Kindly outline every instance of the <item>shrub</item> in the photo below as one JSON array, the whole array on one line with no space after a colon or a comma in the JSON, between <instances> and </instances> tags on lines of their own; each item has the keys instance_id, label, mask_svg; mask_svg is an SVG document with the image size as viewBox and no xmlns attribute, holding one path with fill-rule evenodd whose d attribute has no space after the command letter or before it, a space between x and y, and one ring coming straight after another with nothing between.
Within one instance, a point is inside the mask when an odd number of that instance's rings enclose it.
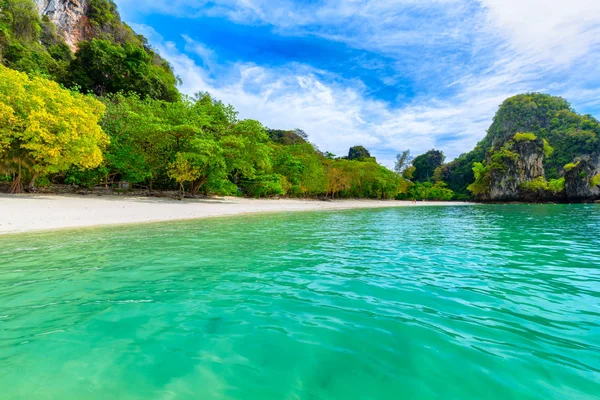
<instances>
[{"instance_id":1,"label":"shrub","mask_svg":"<svg viewBox=\"0 0 600 400\"><path fill-rule=\"evenodd\" d=\"M570 171L575 168L581 163L579 162L575 162L577 163L571 163L567 164L564 166L564 170L567 172Z\"/></svg>"},{"instance_id":2,"label":"shrub","mask_svg":"<svg viewBox=\"0 0 600 400\"><path fill-rule=\"evenodd\" d=\"M543 139L544 149L544 153L546 158L550 158L553 155L555 151L553 147L552 147L546 139Z\"/></svg>"},{"instance_id":3,"label":"shrub","mask_svg":"<svg viewBox=\"0 0 600 400\"><path fill-rule=\"evenodd\" d=\"M600 174L596 174L590 181L590 186L591 188L595 188L595 187L600 185Z\"/></svg>"},{"instance_id":4,"label":"shrub","mask_svg":"<svg viewBox=\"0 0 600 400\"><path fill-rule=\"evenodd\" d=\"M557 194L563 192L565 189L565 178L563 177L564 178L550 180L548 183L548 188L553 194Z\"/></svg>"},{"instance_id":5,"label":"shrub","mask_svg":"<svg viewBox=\"0 0 600 400\"><path fill-rule=\"evenodd\" d=\"M473 171L475 178L475 182L468 186L468 190L474 195L479 196L484 195L488 193L490 189L490 168L486 166L482 163L476 162L473 166Z\"/></svg>"},{"instance_id":6,"label":"shrub","mask_svg":"<svg viewBox=\"0 0 600 400\"><path fill-rule=\"evenodd\" d=\"M513 137L514 141L518 143L524 141L533 141L537 140L537 136L532 133L518 133Z\"/></svg>"},{"instance_id":7,"label":"shrub","mask_svg":"<svg viewBox=\"0 0 600 400\"><path fill-rule=\"evenodd\" d=\"M549 190L549 183L541 176L537 178L528 182L526 182L522 183L519 187L522 189L534 192L546 191Z\"/></svg>"}]
</instances>

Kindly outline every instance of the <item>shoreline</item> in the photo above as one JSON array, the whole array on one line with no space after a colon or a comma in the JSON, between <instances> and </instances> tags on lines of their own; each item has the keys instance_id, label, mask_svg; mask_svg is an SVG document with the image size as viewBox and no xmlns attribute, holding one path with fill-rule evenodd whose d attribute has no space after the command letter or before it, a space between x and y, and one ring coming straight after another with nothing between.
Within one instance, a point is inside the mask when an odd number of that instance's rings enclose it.
<instances>
[{"instance_id":1,"label":"shoreline","mask_svg":"<svg viewBox=\"0 0 600 400\"><path fill-rule=\"evenodd\" d=\"M341 200L323 201L307 199L251 199L231 197L199 199L186 199L182 201L160 198L138 197L130 197L111 195L104 196L54 195L47 194L37 195L0 195L0 237L2 235L94 227L119 226L132 224L151 223L268 213L312 211L328 211L343 210L435 206L459 206L475 204L463 202L420 202L413 204L409 201L381 200Z\"/></svg>"}]
</instances>

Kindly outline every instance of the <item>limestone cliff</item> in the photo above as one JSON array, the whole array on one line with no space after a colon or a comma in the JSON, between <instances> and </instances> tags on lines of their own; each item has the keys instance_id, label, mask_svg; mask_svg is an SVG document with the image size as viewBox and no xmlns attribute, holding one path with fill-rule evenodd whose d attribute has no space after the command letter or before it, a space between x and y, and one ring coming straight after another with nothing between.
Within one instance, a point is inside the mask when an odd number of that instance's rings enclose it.
<instances>
[{"instance_id":1,"label":"limestone cliff","mask_svg":"<svg viewBox=\"0 0 600 400\"><path fill-rule=\"evenodd\" d=\"M524 187L540 178L545 176L543 164L544 158L544 144L541 138L536 140L516 142L511 141L501 151L488 155L488 165L492 166L490 173L490 191L489 196L491 201L510 201L521 200L527 196L528 190L524 190Z\"/></svg>"},{"instance_id":2,"label":"limestone cliff","mask_svg":"<svg viewBox=\"0 0 600 400\"><path fill-rule=\"evenodd\" d=\"M578 158L575 162L567 166L565 170L565 194L569 200L591 200L600 198L600 186L598 185L600 180L600 155L591 156L587 155Z\"/></svg>"},{"instance_id":3,"label":"limestone cliff","mask_svg":"<svg viewBox=\"0 0 600 400\"><path fill-rule=\"evenodd\" d=\"M89 26L88 20L86 15L89 7L89 0L35 0L41 17L45 15L56 25L63 36L66 42L72 50L75 50L78 42L84 39Z\"/></svg>"}]
</instances>

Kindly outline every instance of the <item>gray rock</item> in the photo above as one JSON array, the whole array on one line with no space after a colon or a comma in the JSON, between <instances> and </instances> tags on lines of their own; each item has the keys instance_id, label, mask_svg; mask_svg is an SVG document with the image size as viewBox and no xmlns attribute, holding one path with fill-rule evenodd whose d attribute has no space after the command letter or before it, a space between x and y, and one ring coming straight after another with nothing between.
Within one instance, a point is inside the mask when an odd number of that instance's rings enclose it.
<instances>
[{"instance_id":1,"label":"gray rock","mask_svg":"<svg viewBox=\"0 0 600 400\"><path fill-rule=\"evenodd\" d=\"M86 31L89 27L86 15L89 7L89 0L36 0L36 2L40 16L47 15L52 22L58 27L66 42L74 52L78 43L85 38Z\"/></svg>"},{"instance_id":2,"label":"gray rock","mask_svg":"<svg viewBox=\"0 0 600 400\"><path fill-rule=\"evenodd\" d=\"M544 146L542 138L534 141L528 141L516 142L513 147L512 151L518 154L518 158L515 160L507 158L503 159L502 168L492 170L490 178L490 200L495 201L516 201L525 200L523 192L520 187L523 184L545 176L543 164L544 156ZM488 165L492 165L492 161L488 159Z\"/></svg>"},{"instance_id":3,"label":"gray rock","mask_svg":"<svg viewBox=\"0 0 600 400\"><path fill-rule=\"evenodd\" d=\"M576 201L587 200L593 200L600 199L600 186L593 186L591 182L594 177L600 174L600 155L587 155L577 158L575 161L576 166L570 169L565 171L565 192L568 199Z\"/></svg>"}]
</instances>

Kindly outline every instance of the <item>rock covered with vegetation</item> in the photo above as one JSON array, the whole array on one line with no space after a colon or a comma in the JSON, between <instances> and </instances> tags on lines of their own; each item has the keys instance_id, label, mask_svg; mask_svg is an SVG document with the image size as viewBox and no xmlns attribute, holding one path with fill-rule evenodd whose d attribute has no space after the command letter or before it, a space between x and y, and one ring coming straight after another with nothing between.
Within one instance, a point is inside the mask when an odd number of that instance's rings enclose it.
<instances>
[{"instance_id":1,"label":"rock covered with vegetation","mask_svg":"<svg viewBox=\"0 0 600 400\"><path fill-rule=\"evenodd\" d=\"M565 165L565 193L567 198L577 200L595 199L600 198L600 156L596 155L587 155L578 158L572 163Z\"/></svg>"},{"instance_id":2,"label":"rock covered with vegetation","mask_svg":"<svg viewBox=\"0 0 600 400\"><path fill-rule=\"evenodd\" d=\"M535 137L533 134L518 134L503 144L500 149L493 151L488 154L487 163L490 175L490 184L489 199L496 201L518 200L523 197L525 192L530 190L530 183L535 181L545 176L543 164L544 157L543 140Z\"/></svg>"},{"instance_id":3,"label":"rock covered with vegetation","mask_svg":"<svg viewBox=\"0 0 600 400\"><path fill-rule=\"evenodd\" d=\"M565 99L544 94L531 93L512 97L503 103L497 113L486 137L480 142L475 150L442 167L441 175L448 182L450 187L462 187L466 181L474 181L467 188L477 199L497 201L547 201L595 200L599 198L597 183L594 179L596 173L595 154L600 153L600 124L593 116L577 114ZM470 165L474 174L471 179L465 170Z\"/></svg>"},{"instance_id":4,"label":"rock covered with vegetation","mask_svg":"<svg viewBox=\"0 0 600 400\"><path fill-rule=\"evenodd\" d=\"M66 43L75 52L77 44L85 38L87 28L89 28L87 18L90 0L36 0L38 12L43 17L47 17L60 31Z\"/></svg>"},{"instance_id":5,"label":"rock covered with vegetation","mask_svg":"<svg viewBox=\"0 0 600 400\"><path fill-rule=\"evenodd\" d=\"M124 92L134 92L146 97L157 98L168 101L178 101L177 80L168 63L153 50L143 36L137 34L121 20L115 4L108 0L40 0L36 3L32 0L0 0L0 63L10 68L33 75L45 77L58 82L69 88L75 88L84 93L94 93L100 96L111 93Z\"/></svg>"}]
</instances>

